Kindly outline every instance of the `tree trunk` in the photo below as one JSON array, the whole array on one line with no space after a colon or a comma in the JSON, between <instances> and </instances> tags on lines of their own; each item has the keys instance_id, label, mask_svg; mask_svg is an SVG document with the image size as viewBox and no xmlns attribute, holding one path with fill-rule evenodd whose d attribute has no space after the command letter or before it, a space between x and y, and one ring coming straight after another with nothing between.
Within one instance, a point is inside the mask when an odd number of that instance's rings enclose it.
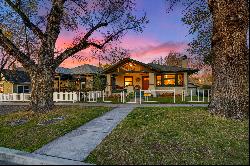
<instances>
[{"instance_id":1,"label":"tree trunk","mask_svg":"<svg viewBox=\"0 0 250 166\"><path fill-rule=\"evenodd\" d=\"M212 66L213 80L211 102L209 105L209 111L214 114L219 114L223 116L238 119L249 117L249 111L248 113L249 105L249 67L248 69L249 61L247 43L247 33L249 25L248 22L248 2L245 0L209 0L209 6L212 14L213 20L212 49Z\"/></svg>"},{"instance_id":2,"label":"tree trunk","mask_svg":"<svg viewBox=\"0 0 250 166\"><path fill-rule=\"evenodd\" d=\"M30 105L32 110L36 112L45 112L49 111L53 108L54 104L53 99L53 88L54 74L53 70L47 68L46 70L46 68L42 70L32 71L30 72L31 82L31 101Z\"/></svg>"}]
</instances>

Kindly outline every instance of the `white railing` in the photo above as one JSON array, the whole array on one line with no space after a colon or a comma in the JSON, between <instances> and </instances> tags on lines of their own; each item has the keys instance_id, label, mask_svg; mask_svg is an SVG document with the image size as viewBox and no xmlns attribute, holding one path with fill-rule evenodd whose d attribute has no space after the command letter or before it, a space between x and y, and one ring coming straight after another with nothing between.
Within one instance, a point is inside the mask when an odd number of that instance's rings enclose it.
<instances>
[{"instance_id":1,"label":"white railing","mask_svg":"<svg viewBox=\"0 0 250 166\"><path fill-rule=\"evenodd\" d=\"M207 102L210 102L210 98L211 90L209 89L197 89L197 100L193 100L193 95L194 97L193 92L193 91L191 88L190 93L190 101L187 102L206 102L205 99L205 91L207 91ZM182 101L186 101L186 98L187 94L186 90L182 90L182 94L181 92L182 97ZM200 90L202 93L202 95L200 95ZM202 100L199 99L202 98Z\"/></svg>"},{"instance_id":2,"label":"white railing","mask_svg":"<svg viewBox=\"0 0 250 166\"><path fill-rule=\"evenodd\" d=\"M107 92L103 91L90 91L88 92L54 92L53 95L53 101L58 102L76 102L80 101L87 102L92 102L96 103L98 102L111 103L112 101L105 100L108 98ZM197 90L198 95L196 100L194 100L194 94L193 90L190 90L190 94L188 94L186 90L182 90L181 94L182 100L182 101L186 101L188 99L185 97L190 97L190 100L186 102L210 102L210 98L211 90L207 89L198 90L200 89ZM148 103L151 102L159 102L157 101L149 100L149 96L153 96L152 100L156 94L156 92L168 92L173 93L173 103L176 103L176 91L175 89L171 90L141 90L140 88L139 99L139 103L142 104L142 102ZM0 102L21 102L30 101L31 97L31 94L25 93L20 93L4 94L0 93ZM117 99L122 103L137 103L136 92L134 94L134 101L132 101L126 102L126 94L123 90L120 94L120 99ZM205 91L207 91L207 100L205 101ZM142 95L144 91L144 95L142 97ZM141 99L144 97L144 100ZM199 93L202 92L201 94Z\"/></svg>"},{"instance_id":3,"label":"white railing","mask_svg":"<svg viewBox=\"0 0 250 166\"><path fill-rule=\"evenodd\" d=\"M0 101L29 101L31 96L31 94L24 93L20 93L4 94L0 93Z\"/></svg>"}]
</instances>

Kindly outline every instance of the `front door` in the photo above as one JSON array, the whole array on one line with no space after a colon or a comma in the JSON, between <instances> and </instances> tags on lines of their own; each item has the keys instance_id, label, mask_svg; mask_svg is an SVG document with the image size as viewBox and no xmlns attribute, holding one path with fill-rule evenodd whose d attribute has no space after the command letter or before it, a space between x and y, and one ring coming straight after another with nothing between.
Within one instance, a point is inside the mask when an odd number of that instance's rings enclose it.
<instances>
[{"instance_id":1,"label":"front door","mask_svg":"<svg viewBox=\"0 0 250 166\"><path fill-rule=\"evenodd\" d=\"M142 90L148 90L149 86L149 77L147 76L143 76L142 79Z\"/></svg>"}]
</instances>

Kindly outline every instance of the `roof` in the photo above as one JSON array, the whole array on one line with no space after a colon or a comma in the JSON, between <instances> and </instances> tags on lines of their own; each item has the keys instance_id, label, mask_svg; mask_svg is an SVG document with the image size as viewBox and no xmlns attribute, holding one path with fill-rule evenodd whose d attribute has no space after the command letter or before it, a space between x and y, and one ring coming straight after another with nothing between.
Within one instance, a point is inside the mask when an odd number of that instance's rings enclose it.
<instances>
[{"instance_id":1,"label":"roof","mask_svg":"<svg viewBox=\"0 0 250 166\"><path fill-rule=\"evenodd\" d=\"M157 69L161 71L162 72L187 72L191 74L192 73L198 72L199 71L198 69L186 68L185 68L174 66L161 65L157 64L149 63L148 65L152 66L152 67Z\"/></svg>"},{"instance_id":2,"label":"roof","mask_svg":"<svg viewBox=\"0 0 250 166\"><path fill-rule=\"evenodd\" d=\"M195 88L199 87L199 86L189 82L188 84L188 88Z\"/></svg>"},{"instance_id":3,"label":"roof","mask_svg":"<svg viewBox=\"0 0 250 166\"><path fill-rule=\"evenodd\" d=\"M171 66L155 64L151 63L147 64L140 62L130 58L124 58L124 59L113 65L104 70L103 73L105 73L105 74L113 72L116 68L128 62L131 62L139 64L147 68L148 68L153 71L158 73L173 72L188 72L190 74L200 71L198 69L184 68L175 66Z\"/></svg>"},{"instance_id":4,"label":"roof","mask_svg":"<svg viewBox=\"0 0 250 166\"><path fill-rule=\"evenodd\" d=\"M91 65L87 64L85 64L74 68L69 69L69 68L60 67L56 68L56 73L67 74L73 74L71 75L76 74L94 74L98 73L99 70L101 73L102 69L96 66Z\"/></svg>"},{"instance_id":5,"label":"roof","mask_svg":"<svg viewBox=\"0 0 250 166\"><path fill-rule=\"evenodd\" d=\"M10 82L17 83L25 83L30 82L30 78L28 74L24 71L16 70L12 70L4 69L2 72L3 75L5 79L6 80Z\"/></svg>"}]
</instances>

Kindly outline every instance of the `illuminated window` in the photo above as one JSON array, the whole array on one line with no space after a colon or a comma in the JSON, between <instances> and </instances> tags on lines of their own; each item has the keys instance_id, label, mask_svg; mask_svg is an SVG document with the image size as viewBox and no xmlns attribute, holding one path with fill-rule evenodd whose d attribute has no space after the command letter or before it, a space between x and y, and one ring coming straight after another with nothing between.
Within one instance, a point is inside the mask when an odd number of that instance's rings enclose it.
<instances>
[{"instance_id":1,"label":"illuminated window","mask_svg":"<svg viewBox=\"0 0 250 166\"><path fill-rule=\"evenodd\" d=\"M165 77L164 78L163 82L165 86L174 86L175 85L175 81L176 75L174 74L167 74L163 76Z\"/></svg>"},{"instance_id":2,"label":"illuminated window","mask_svg":"<svg viewBox=\"0 0 250 166\"><path fill-rule=\"evenodd\" d=\"M161 86L162 84L162 76L161 75L157 75L156 78L156 82L157 86Z\"/></svg>"},{"instance_id":3,"label":"illuminated window","mask_svg":"<svg viewBox=\"0 0 250 166\"><path fill-rule=\"evenodd\" d=\"M178 74L178 84L179 86L183 86L184 84L184 75L182 74Z\"/></svg>"},{"instance_id":4,"label":"illuminated window","mask_svg":"<svg viewBox=\"0 0 250 166\"><path fill-rule=\"evenodd\" d=\"M175 75L173 74L166 74L168 75L164 75L164 79L175 79Z\"/></svg>"},{"instance_id":5,"label":"illuminated window","mask_svg":"<svg viewBox=\"0 0 250 166\"><path fill-rule=\"evenodd\" d=\"M3 93L4 89L4 88L3 84L0 84L0 93Z\"/></svg>"},{"instance_id":6,"label":"illuminated window","mask_svg":"<svg viewBox=\"0 0 250 166\"><path fill-rule=\"evenodd\" d=\"M129 86L133 85L133 77L131 76L125 76L124 79L124 86Z\"/></svg>"},{"instance_id":7,"label":"illuminated window","mask_svg":"<svg viewBox=\"0 0 250 166\"><path fill-rule=\"evenodd\" d=\"M175 85L175 79L165 79L164 81L164 85L168 86L169 85Z\"/></svg>"}]
</instances>

